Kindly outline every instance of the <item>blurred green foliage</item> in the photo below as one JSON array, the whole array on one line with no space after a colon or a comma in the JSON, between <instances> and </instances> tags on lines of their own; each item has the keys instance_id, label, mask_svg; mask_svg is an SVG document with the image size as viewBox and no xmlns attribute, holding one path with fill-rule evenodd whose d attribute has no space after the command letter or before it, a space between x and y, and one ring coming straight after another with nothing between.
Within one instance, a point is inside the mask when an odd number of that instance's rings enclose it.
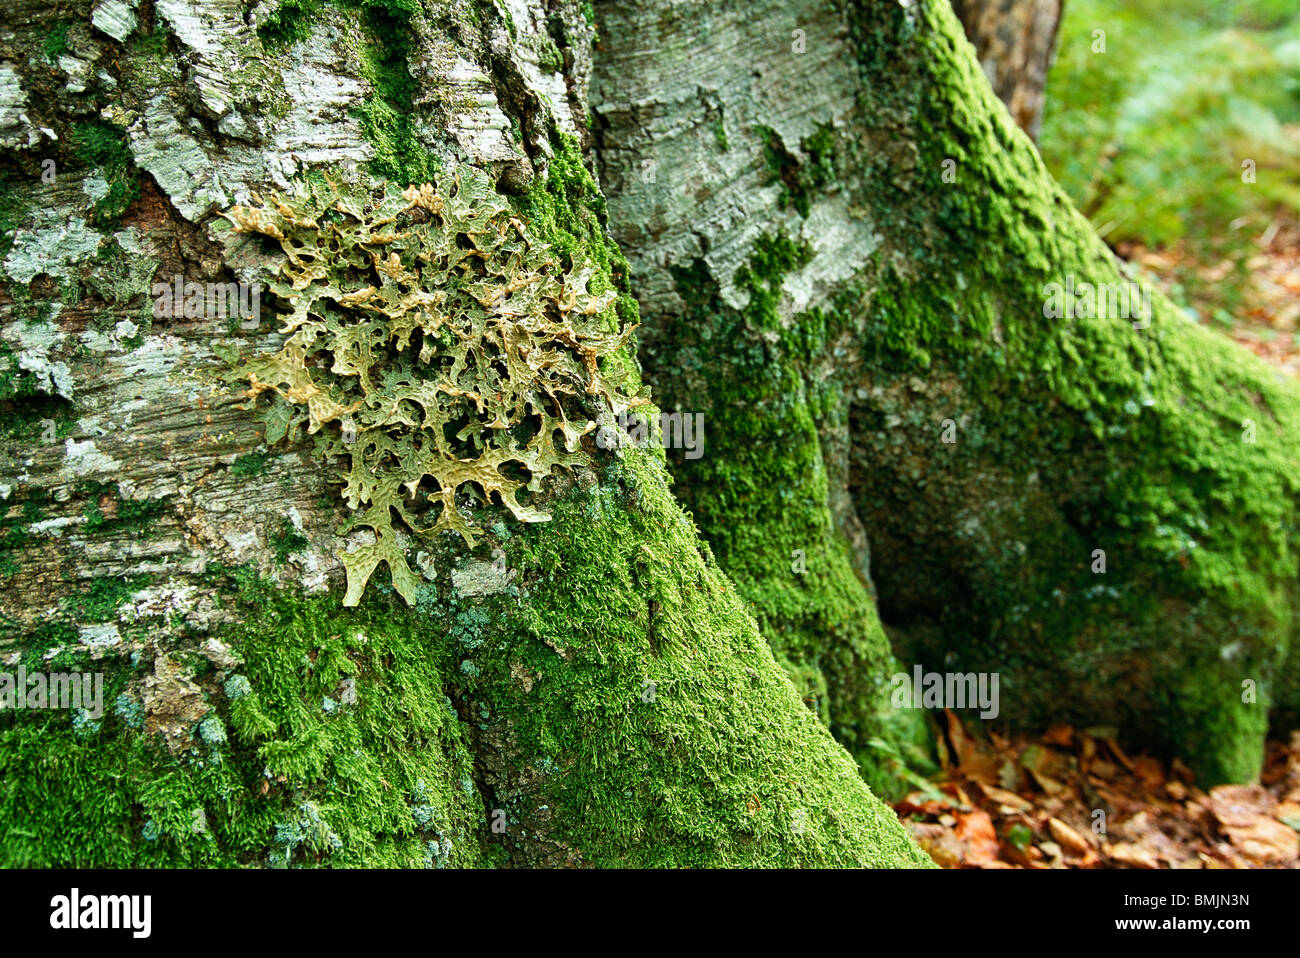
<instances>
[{"instance_id":1,"label":"blurred green foliage","mask_svg":"<svg viewBox=\"0 0 1300 958\"><path fill-rule=\"evenodd\" d=\"M1188 288L1189 298L1232 308L1252 244L1279 212L1300 213L1300 4L1289 0L1067 0L1057 60L1049 78L1041 150L1050 170L1111 245L1130 239L1152 247L1182 242L1193 263L1233 262L1237 275L1213 290ZM1253 161L1255 183L1243 181L1245 160ZM1179 277L1190 288L1197 284L1191 273ZM1104 31L1104 53L1098 49L1099 31Z\"/></svg>"}]
</instances>

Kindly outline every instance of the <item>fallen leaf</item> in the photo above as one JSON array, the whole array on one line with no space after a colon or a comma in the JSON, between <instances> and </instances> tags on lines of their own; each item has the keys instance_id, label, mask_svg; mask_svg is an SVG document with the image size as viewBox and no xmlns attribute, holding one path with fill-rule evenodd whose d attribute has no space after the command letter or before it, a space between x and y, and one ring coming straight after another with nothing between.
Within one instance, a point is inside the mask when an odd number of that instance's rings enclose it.
<instances>
[{"instance_id":1,"label":"fallen leaf","mask_svg":"<svg viewBox=\"0 0 1300 958\"><path fill-rule=\"evenodd\" d=\"M980 864L997 859L999 847L996 831L991 818L988 813L982 810L977 810L958 815L958 824L954 833L960 839L964 840L967 846L964 860L966 864Z\"/></svg>"},{"instance_id":2,"label":"fallen leaf","mask_svg":"<svg viewBox=\"0 0 1300 958\"><path fill-rule=\"evenodd\" d=\"M1159 867L1158 861L1151 851L1141 846L1131 843L1120 843L1110 846L1109 855L1114 860L1131 867L1154 869Z\"/></svg>"},{"instance_id":3,"label":"fallen leaf","mask_svg":"<svg viewBox=\"0 0 1300 958\"><path fill-rule=\"evenodd\" d=\"M1085 838L1067 824L1056 817L1052 817L1048 821L1049 830L1056 841L1060 846L1072 852L1080 854L1090 850L1091 846Z\"/></svg>"},{"instance_id":4,"label":"fallen leaf","mask_svg":"<svg viewBox=\"0 0 1300 958\"><path fill-rule=\"evenodd\" d=\"M1207 802L1210 812L1221 826L1246 828L1262 816L1271 816L1277 800L1261 786L1221 785L1210 790Z\"/></svg>"},{"instance_id":5,"label":"fallen leaf","mask_svg":"<svg viewBox=\"0 0 1300 958\"><path fill-rule=\"evenodd\" d=\"M1032 803L1014 792L980 782L980 787L987 798L998 803L1003 806L1008 807L1016 811L1027 811L1033 808Z\"/></svg>"},{"instance_id":6,"label":"fallen leaf","mask_svg":"<svg viewBox=\"0 0 1300 958\"><path fill-rule=\"evenodd\" d=\"M1227 826L1225 830L1232 844L1253 861L1264 864L1286 864L1294 862L1300 857L1300 834L1287 825L1273 819L1261 816L1248 827Z\"/></svg>"},{"instance_id":7,"label":"fallen leaf","mask_svg":"<svg viewBox=\"0 0 1300 958\"><path fill-rule=\"evenodd\" d=\"M1061 724L1057 724L1050 727L1043 735L1043 740L1049 744L1064 747L1070 747L1072 743L1074 734L1072 726Z\"/></svg>"}]
</instances>

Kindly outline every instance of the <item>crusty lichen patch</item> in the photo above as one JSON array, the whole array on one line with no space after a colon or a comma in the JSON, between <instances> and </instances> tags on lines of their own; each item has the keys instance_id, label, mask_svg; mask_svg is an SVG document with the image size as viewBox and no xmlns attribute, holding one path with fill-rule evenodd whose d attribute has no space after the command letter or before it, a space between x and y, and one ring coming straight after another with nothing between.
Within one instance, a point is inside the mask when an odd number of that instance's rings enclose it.
<instances>
[{"instance_id":1,"label":"crusty lichen patch","mask_svg":"<svg viewBox=\"0 0 1300 958\"><path fill-rule=\"evenodd\" d=\"M488 503L493 494L522 522L549 518L527 495L541 492L554 466L569 469L587 461L577 441L592 428L594 407L621 409L631 402L622 383L605 381L598 360L621 347L631 330L618 331L607 319L616 293L588 290L595 266L576 261L566 265L551 246L538 242L480 172L461 172L443 182L400 189L389 182L372 193L320 177L289 198L276 194L226 213L235 233L260 234L276 242L283 254L269 289L286 310L280 316L286 340L275 354L233 356L229 378L247 382L271 443L295 434L301 425L318 438L317 452L345 461L343 495L353 514L342 531L367 530L374 538L340 554L349 581L344 604L356 605L378 563L388 564L395 590L413 605L418 577L408 563L399 532L427 536L449 530L474 545L476 523L457 508L458 493Z\"/></svg>"}]
</instances>

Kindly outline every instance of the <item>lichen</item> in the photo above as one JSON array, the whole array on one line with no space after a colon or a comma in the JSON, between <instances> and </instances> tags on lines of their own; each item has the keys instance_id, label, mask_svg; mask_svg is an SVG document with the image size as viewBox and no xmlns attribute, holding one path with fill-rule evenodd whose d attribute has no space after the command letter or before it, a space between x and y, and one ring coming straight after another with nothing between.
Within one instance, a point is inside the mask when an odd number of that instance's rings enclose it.
<instances>
[{"instance_id":1,"label":"lichen","mask_svg":"<svg viewBox=\"0 0 1300 958\"><path fill-rule=\"evenodd\" d=\"M105 713L97 724L59 710L4 710L0 724L0 867L235 867L252 865L422 867L430 840L445 843L444 864L469 868L481 863L482 806L472 781L473 765L458 719L447 711L435 655L437 637L424 622L395 616L386 602L346 611L334 596L297 600L250 573L238 575L238 588L222 573L213 582L239 623L223 627L220 638L245 661L245 670L231 675L194 673L188 678L207 710L184 749L164 749L139 689L155 665L149 653L130 658L109 653L91 663L83 651L59 666L41 659L35 634L23 639L36 655L27 667L104 672ZM326 715L319 703L351 678L355 684L355 704ZM419 782L424 809L417 822L407 801Z\"/></svg>"},{"instance_id":2,"label":"lichen","mask_svg":"<svg viewBox=\"0 0 1300 958\"><path fill-rule=\"evenodd\" d=\"M631 401L618 381L607 382L598 360L622 347L629 331L611 333L597 323L616 295L588 289L594 266L578 261L565 268L546 244L538 241L481 174L469 169L439 183L401 189L388 183L369 195L350 191L330 180L313 181L292 197L274 196L227 213L235 234L257 234L275 240L283 254L270 289L282 306L283 347L271 354L235 355L228 380L247 380L250 400L270 399L260 407L268 444L295 435L301 426L316 437L319 455L345 459L343 496L353 514L342 531L368 530L371 540L339 554L349 576L345 604L355 605L378 563L387 564L395 589L412 605L418 580L406 559L399 531L425 537L449 530L473 546L477 528L456 499L461 492L488 504L494 495L521 522L543 521L548 515L526 497L541 492L553 468L571 469L589 461L577 441L593 427L597 408L623 408Z\"/></svg>"}]
</instances>

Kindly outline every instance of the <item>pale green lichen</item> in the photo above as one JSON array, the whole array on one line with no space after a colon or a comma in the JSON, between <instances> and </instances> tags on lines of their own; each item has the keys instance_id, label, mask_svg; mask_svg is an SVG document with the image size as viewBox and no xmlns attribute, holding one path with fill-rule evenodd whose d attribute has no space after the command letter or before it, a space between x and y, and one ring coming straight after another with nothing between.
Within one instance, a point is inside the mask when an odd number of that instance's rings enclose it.
<instances>
[{"instance_id":1,"label":"pale green lichen","mask_svg":"<svg viewBox=\"0 0 1300 958\"><path fill-rule=\"evenodd\" d=\"M457 508L457 493L470 493L486 504L494 494L522 522L546 520L546 512L520 495L540 493L553 467L569 469L588 462L577 441L594 426L592 404L618 409L631 401L618 382L605 382L598 359L622 347L630 330L609 332L595 320L613 304L616 293L588 290L595 267L577 261L567 271L548 245L537 241L480 172L469 170L441 183L401 189L389 183L375 192L350 191L328 179L315 181L292 197L273 197L226 213L236 232L275 239L284 254L269 289L286 308L281 318L287 339L276 353L235 357L230 379L247 380L249 399L270 398L261 408L268 444L295 435L300 425L317 438L318 454L346 458L343 495L353 514L342 531L370 529L375 539L339 554L349 576L345 603L355 606L378 563L388 564L395 590L413 605L418 578L407 562L399 530L426 536L453 531L473 546L477 526Z\"/></svg>"}]
</instances>

